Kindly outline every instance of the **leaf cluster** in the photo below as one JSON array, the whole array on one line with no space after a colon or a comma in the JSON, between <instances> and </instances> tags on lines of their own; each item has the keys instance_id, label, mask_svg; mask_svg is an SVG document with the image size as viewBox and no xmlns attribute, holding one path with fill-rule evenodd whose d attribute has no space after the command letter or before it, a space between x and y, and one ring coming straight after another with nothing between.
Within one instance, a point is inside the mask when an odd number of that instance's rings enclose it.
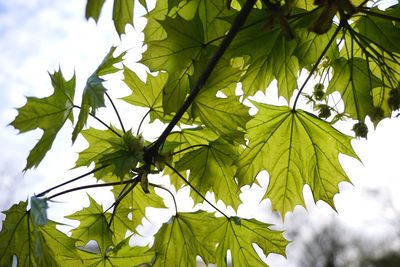
<instances>
[{"instance_id":1,"label":"leaf cluster","mask_svg":"<svg viewBox=\"0 0 400 267\"><path fill-rule=\"evenodd\" d=\"M315 201L324 201L334 208L334 198L340 182L350 182L339 161L340 153L358 159L351 146L352 138L335 128L335 122L349 118L355 121L353 128L356 137L367 137L368 129L366 118L370 118L375 127L400 107L399 78L400 9L398 4L381 10L374 1L324 0L320 1L298 0L277 1L235 0L169 0L156 2L154 9L149 9L145 1L138 1L146 10L147 23L144 29L144 43L147 47L140 61L149 71L145 80L140 79L136 73L123 64L126 52L115 55L116 48L112 47L101 63L87 80L80 105L74 104L75 75L69 80L65 79L60 70L50 75L54 89L53 95L41 99L30 97L11 124L21 132L42 128L44 134L28 156L26 170L38 166L50 148L57 134L69 118L73 125L72 142L80 135L88 141L88 147L79 153L76 167L95 167L92 171L38 194L30 203L22 202L9 210L0 235L1 265L10 265L15 255L20 265L40 265L46 260L55 266L67 264L115 266L149 264L157 266L196 266L196 257L200 256L204 262L225 266L229 250L234 266L258 266L263 264L253 245L259 246L265 255L272 253L284 255L287 242L280 231L270 230L269 225L256 220L227 215L208 200L209 193L236 211L241 204L240 191L243 186L257 184L257 177L263 169L268 172L269 182L263 199L270 199L273 209L283 217L298 205L304 206L303 189L306 184L310 187ZM89 206L66 217L80 222L79 226L71 231L71 237L63 235L46 216L47 200L74 191L105 186L111 186L116 201L106 210L91 197ZM123 72L123 81L132 93L121 99L135 108L146 109L150 125L157 120L165 123L165 129L154 142L141 135L142 120L136 131L126 130L117 108L103 84L105 76ZM131 246L130 239L146 216L146 207L165 208L164 203L154 188L168 192L174 200L174 215L157 230L151 248ZM172 192L162 185L161 176L169 176L170 183L177 191L188 185L194 204L209 203L218 214L204 211L182 212ZM134 0L114 0L113 20L118 35L124 34L126 24L133 24ZM282 106L266 104L253 96L269 90L275 83L279 95L287 104ZM74 188L49 196L51 191L92 174L99 180L96 184ZM107 107L105 98L118 117L119 126L109 125L96 116L96 110ZM104 0L87 0L86 18L99 19ZM89 116L101 123L106 129L87 127ZM78 122L74 123L72 111L79 108ZM66 239L65 243L52 246L56 238ZM332 95L339 92L342 109ZM306 79L299 83L300 73L306 73ZM95 249L88 247L95 240Z\"/></svg>"}]
</instances>

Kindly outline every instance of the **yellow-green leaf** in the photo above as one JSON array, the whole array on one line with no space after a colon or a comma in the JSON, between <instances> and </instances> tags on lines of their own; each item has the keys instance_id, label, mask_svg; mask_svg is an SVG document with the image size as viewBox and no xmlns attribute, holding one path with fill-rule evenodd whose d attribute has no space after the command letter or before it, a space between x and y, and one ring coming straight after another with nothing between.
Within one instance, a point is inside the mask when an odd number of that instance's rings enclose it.
<instances>
[{"instance_id":1,"label":"yellow-green leaf","mask_svg":"<svg viewBox=\"0 0 400 267\"><path fill-rule=\"evenodd\" d=\"M343 181L349 181L338 160L339 154L344 154L357 158L350 144L352 138L338 131L328 123L307 112L300 110L293 111L288 107L281 107L255 103L260 112L247 125L247 137L249 141L248 145L240 156L236 163L238 167L237 175L240 185L251 184L255 181L256 175L262 170L267 170L269 174L269 185L265 196L271 200L273 209L278 211L283 215L293 210L296 205L304 205L303 188L305 184L309 185L313 193L315 201L323 200L334 208L333 197L338 191L338 184Z\"/></svg>"}]
</instances>

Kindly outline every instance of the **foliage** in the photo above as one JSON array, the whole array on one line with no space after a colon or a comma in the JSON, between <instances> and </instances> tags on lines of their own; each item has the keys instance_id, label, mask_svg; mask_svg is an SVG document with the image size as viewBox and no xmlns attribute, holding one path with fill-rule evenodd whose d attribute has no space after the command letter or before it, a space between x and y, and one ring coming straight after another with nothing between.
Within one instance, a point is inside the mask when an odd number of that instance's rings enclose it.
<instances>
[{"instance_id":1,"label":"foliage","mask_svg":"<svg viewBox=\"0 0 400 267\"><path fill-rule=\"evenodd\" d=\"M283 217L297 205L304 205L303 189L306 184L311 188L315 201L323 200L334 208L333 196L338 192L338 183L349 180L337 159L341 153L358 159L351 146L352 137L337 130L334 123L349 118L356 121L353 128L356 137L367 137L368 129L366 118L370 118L376 126L400 107L400 53L400 8L398 4L381 11L375 1L325 0L321 1L299 0L231 0L179 0L157 1L153 9L148 8L146 1L114 0L113 19L118 36L124 34L126 24L133 24L133 11L141 5L146 9L147 24L144 30L146 50L140 62L150 70L144 82L126 66L122 68L125 84L133 93L121 99L136 108L146 108L151 123L158 120L166 124L165 129L153 143L140 134L141 122L136 132L125 129L116 107L103 83L104 77L121 71L120 65L125 61L125 52L116 55L114 46L89 78L83 91L81 105L74 104L75 75L68 81L60 70L50 75L54 89L52 96L41 98L29 97L11 125L21 132L42 129L44 134L29 154L25 170L37 167L51 147L59 131L68 119L73 123L73 142L80 133L90 145L80 153L75 167L95 167L91 171L45 191L8 209L0 236L0 262L2 266L11 266L14 255L20 266L70 266L132 266L146 263L158 266L195 266L198 255L207 263L226 266L228 250L234 266L256 266L264 264L253 246L258 245L264 254L274 253L285 255L286 240L280 231L271 230L268 225L256 220L227 215L208 200L205 195L211 191L217 200L236 210L242 202L239 196L241 187L257 183L257 176L263 169L269 173L269 183L264 197L271 201L273 209ZM89 196L90 205L66 217L80 222L69 237L55 229L56 223L47 219L47 201L73 191L110 185L116 201L106 210ZM154 188L168 191L175 201L175 215L157 231L151 248L132 246L130 238L145 217L147 207L166 208ZM204 211L182 212L171 191L160 185L162 175L168 175L172 186L178 189L188 185L195 204L208 202L217 214ZM277 81L278 95L287 102L284 106L269 105L258 102L263 99L251 97L264 91ZM118 116L119 127L109 125L96 116L97 109L106 107L105 97ZM93 174L99 183L74 188L49 195L51 191ZM105 0L87 0L86 17L98 21ZM87 127L89 115L104 125L103 129ZM332 96L333 92L340 93L343 110ZM74 123L72 110L79 109L78 121ZM303 84L298 84L301 74L307 76ZM254 116L249 112L250 108L258 110ZM96 246L90 250L88 244L94 241ZM300 105L300 99L307 101L307 105Z\"/></svg>"}]
</instances>

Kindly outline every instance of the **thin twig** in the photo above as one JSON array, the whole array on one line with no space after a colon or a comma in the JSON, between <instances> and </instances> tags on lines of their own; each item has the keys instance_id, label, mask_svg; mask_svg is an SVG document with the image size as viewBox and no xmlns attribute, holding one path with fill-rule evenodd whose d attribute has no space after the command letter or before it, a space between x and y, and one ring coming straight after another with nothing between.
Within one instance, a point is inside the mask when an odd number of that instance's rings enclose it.
<instances>
[{"instance_id":1,"label":"thin twig","mask_svg":"<svg viewBox=\"0 0 400 267\"><path fill-rule=\"evenodd\" d=\"M37 197L41 197L50 192L58 188L73 182L85 177L91 174L93 174L98 171L110 165L103 165L103 166L96 168L91 171L81 175L77 177L63 183L46 190L35 196Z\"/></svg>"},{"instance_id":2,"label":"thin twig","mask_svg":"<svg viewBox=\"0 0 400 267\"><path fill-rule=\"evenodd\" d=\"M177 205L175 197L170 190L160 185L155 184L153 183L149 183L149 185L163 190L167 191L172 197L174 203L175 209L175 215L177 215L178 211Z\"/></svg>"},{"instance_id":3,"label":"thin twig","mask_svg":"<svg viewBox=\"0 0 400 267\"><path fill-rule=\"evenodd\" d=\"M101 184L94 184L83 186L77 187L63 191L59 193L53 195L47 198L49 200L56 197L69 193L76 191L93 188L103 187L112 186L121 185L138 182L138 179L136 178L119 182L113 182Z\"/></svg>"},{"instance_id":4,"label":"thin twig","mask_svg":"<svg viewBox=\"0 0 400 267\"><path fill-rule=\"evenodd\" d=\"M144 159L147 164L151 164L153 157L157 154L159 149L164 142L167 137L172 130L179 121L183 115L190 106L206 82L213 71L217 64L240 29L244 24L254 5L257 0L247 0L236 18L233 23L229 31L210 60L198 79L191 92L175 115L165 129L158 139L147 148L144 155Z\"/></svg>"},{"instance_id":5,"label":"thin twig","mask_svg":"<svg viewBox=\"0 0 400 267\"><path fill-rule=\"evenodd\" d=\"M114 202L110 207L109 209L112 207L114 207L110 220L108 223L109 227L111 225L113 220L115 216L116 211L122 199L124 198L135 188L139 181L139 177L137 176L133 179L137 179L137 181L132 182L132 183L128 189L126 190L128 184L126 184L126 185L120 193L117 198Z\"/></svg>"},{"instance_id":6,"label":"thin twig","mask_svg":"<svg viewBox=\"0 0 400 267\"><path fill-rule=\"evenodd\" d=\"M311 77L318 67L319 64L325 55L332 43L336 38L337 35L342 28L340 24L336 29L334 33L330 39L328 43L325 47L321 54L313 66L308 76L304 82L303 83L295 99L292 110L295 110L296 108L297 102L303 90Z\"/></svg>"},{"instance_id":7,"label":"thin twig","mask_svg":"<svg viewBox=\"0 0 400 267\"><path fill-rule=\"evenodd\" d=\"M150 114L151 110L150 108L143 117L140 122L138 127L137 132L136 134L139 135L141 127L146 117Z\"/></svg>"},{"instance_id":8,"label":"thin twig","mask_svg":"<svg viewBox=\"0 0 400 267\"><path fill-rule=\"evenodd\" d=\"M210 145L202 144L199 144L191 146L185 148L172 153L171 155L175 155L183 152L190 149L197 147L207 147Z\"/></svg>"},{"instance_id":9,"label":"thin twig","mask_svg":"<svg viewBox=\"0 0 400 267\"><path fill-rule=\"evenodd\" d=\"M99 122L109 130L111 131L119 137L123 137L120 134L111 127L109 126L99 118L93 114L94 113L89 112L89 115L95 119ZM73 105L74 108L82 109L81 107L77 105Z\"/></svg>"},{"instance_id":10,"label":"thin twig","mask_svg":"<svg viewBox=\"0 0 400 267\"><path fill-rule=\"evenodd\" d=\"M195 192L206 202L217 211L222 214L222 215L228 219L229 219L229 216L228 216L219 209L209 201L186 179L173 167L167 162L165 162L166 165L177 174L180 178L181 179Z\"/></svg>"},{"instance_id":11,"label":"thin twig","mask_svg":"<svg viewBox=\"0 0 400 267\"><path fill-rule=\"evenodd\" d=\"M118 111L111 98L107 92L105 92L105 94L110 102L115 112L120 124L122 129L125 134L126 132L124 126Z\"/></svg>"}]
</instances>

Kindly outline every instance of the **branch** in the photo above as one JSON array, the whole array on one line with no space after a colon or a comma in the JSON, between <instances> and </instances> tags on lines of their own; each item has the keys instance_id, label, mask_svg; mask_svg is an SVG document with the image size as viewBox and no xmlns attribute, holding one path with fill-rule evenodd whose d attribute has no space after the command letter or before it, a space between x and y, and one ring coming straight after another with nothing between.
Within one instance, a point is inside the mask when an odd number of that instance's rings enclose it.
<instances>
[{"instance_id":1,"label":"branch","mask_svg":"<svg viewBox=\"0 0 400 267\"><path fill-rule=\"evenodd\" d=\"M238 32L239 30L244 24L254 5L257 0L247 0L243 7L240 11L233 23L229 31L212 57L205 68L191 91L191 92L175 115L157 140L147 148L144 154L144 159L147 164L149 164L152 162L152 158L157 154L159 149L166 139L169 134L175 126L192 103L206 82L219 61Z\"/></svg>"}]
</instances>

